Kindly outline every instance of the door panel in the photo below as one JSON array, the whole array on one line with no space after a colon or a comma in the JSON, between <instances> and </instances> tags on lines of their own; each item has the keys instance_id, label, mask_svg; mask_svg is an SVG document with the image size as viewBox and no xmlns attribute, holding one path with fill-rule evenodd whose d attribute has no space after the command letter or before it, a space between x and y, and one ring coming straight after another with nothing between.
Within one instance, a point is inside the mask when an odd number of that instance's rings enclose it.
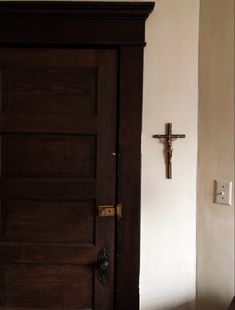
<instances>
[{"instance_id":1,"label":"door panel","mask_svg":"<svg viewBox=\"0 0 235 310\"><path fill-rule=\"evenodd\" d=\"M69 69L23 69L13 70L11 69L3 70L3 89L8 90L4 92L3 103L4 111L9 112L44 114L95 114L96 110L96 89L97 73L95 68L73 70Z\"/></svg>"},{"instance_id":2,"label":"door panel","mask_svg":"<svg viewBox=\"0 0 235 310\"><path fill-rule=\"evenodd\" d=\"M97 204L115 204L116 160L116 96L117 55L115 50L37 49L29 49L0 48L0 97L1 167L0 190L1 203L0 240L0 309L94 309L113 310L114 271L114 258L115 222L114 218L97 218ZM103 285L99 282L97 275L97 261L99 253L105 247L109 254L109 281Z\"/></svg>"},{"instance_id":3,"label":"door panel","mask_svg":"<svg viewBox=\"0 0 235 310\"><path fill-rule=\"evenodd\" d=\"M94 246L95 222L95 206L93 202L73 202L53 201L49 202L45 201L2 199L2 220L4 224L2 234L2 239L4 240L18 242L48 242L71 243L89 245Z\"/></svg>"},{"instance_id":4,"label":"door panel","mask_svg":"<svg viewBox=\"0 0 235 310\"><path fill-rule=\"evenodd\" d=\"M22 134L4 134L2 137L2 146L3 162L2 175L9 177L37 177L82 178L95 178L95 171L96 165L95 161L96 155L96 137L87 135L80 136L64 135L39 135L32 134L28 135Z\"/></svg>"},{"instance_id":5,"label":"door panel","mask_svg":"<svg viewBox=\"0 0 235 310\"><path fill-rule=\"evenodd\" d=\"M28 265L8 265L2 267L2 276L4 276L5 284L4 304L8 307L30 307L28 308L35 307L41 308L48 307L71 307L77 309L92 309L93 281L93 270L91 266L49 265Z\"/></svg>"}]
</instances>

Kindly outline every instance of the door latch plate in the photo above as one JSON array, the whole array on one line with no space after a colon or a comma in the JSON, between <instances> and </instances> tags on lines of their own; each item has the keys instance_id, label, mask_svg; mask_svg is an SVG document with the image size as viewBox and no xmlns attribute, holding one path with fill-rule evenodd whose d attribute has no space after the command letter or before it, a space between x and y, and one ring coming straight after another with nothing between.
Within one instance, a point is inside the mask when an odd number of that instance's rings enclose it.
<instances>
[{"instance_id":1,"label":"door latch plate","mask_svg":"<svg viewBox=\"0 0 235 310\"><path fill-rule=\"evenodd\" d=\"M122 216L122 205L120 204L115 205L117 206L113 205L102 205L98 206L98 216L101 217L112 217L117 216L117 218L121 218Z\"/></svg>"}]
</instances>

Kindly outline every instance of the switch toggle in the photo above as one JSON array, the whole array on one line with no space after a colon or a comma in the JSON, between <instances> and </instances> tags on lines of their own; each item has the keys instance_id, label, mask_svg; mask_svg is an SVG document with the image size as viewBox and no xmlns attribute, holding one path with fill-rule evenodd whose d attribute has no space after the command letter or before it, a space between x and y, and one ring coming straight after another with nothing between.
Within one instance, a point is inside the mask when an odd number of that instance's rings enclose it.
<instances>
[{"instance_id":1,"label":"switch toggle","mask_svg":"<svg viewBox=\"0 0 235 310\"><path fill-rule=\"evenodd\" d=\"M232 205L232 182L227 181L215 181L215 187L216 185L215 192L215 203L218 204Z\"/></svg>"}]
</instances>

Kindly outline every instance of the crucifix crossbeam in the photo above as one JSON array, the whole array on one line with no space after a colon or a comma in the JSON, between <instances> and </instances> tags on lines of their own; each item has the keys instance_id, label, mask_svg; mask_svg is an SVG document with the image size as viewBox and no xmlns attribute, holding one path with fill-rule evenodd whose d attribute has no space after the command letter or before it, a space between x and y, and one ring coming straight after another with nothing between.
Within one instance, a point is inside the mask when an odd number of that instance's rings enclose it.
<instances>
[{"instance_id":1,"label":"crucifix crossbeam","mask_svg":"<svg viewBox=\"0 0 235 310\"><path fill-rule=\"evenodd\" d=\"M172 159L173 147L173 143L176 139L180 138L184 138L187 137L183 134L172 134L172 123L168 123L166 127L166 131L167 131L165 135L153 135L153 138L157 138L164 142L166 144L167 162L167 177L168 179L172 179Z\"/></svg>"}]
</instances>

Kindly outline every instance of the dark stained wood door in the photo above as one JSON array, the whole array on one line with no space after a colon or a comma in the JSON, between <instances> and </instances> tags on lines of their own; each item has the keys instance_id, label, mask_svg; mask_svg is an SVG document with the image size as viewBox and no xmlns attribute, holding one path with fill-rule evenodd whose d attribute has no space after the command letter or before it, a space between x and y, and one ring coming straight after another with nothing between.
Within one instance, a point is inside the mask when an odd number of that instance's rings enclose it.
<instances>
[{"instance_id":1,"label":"dark stained wood door","mask_svg":"<svg viewBox=\"0 0 235 310\"><path fill-rule=\"evenodd\" d=\"M115 50L39 48L0 48L0 97L1 167L0 190L1 203L0 258L0 309L82 309L113 310L115 221L114 217L101 218L97 217L97 205L115 204L116 156L116 94L117 56ZM97 275L97 260L99 253L105 247L109 254L109 277L107 283L103 285L99 282Z\"/></svg>"}]
</instances>

